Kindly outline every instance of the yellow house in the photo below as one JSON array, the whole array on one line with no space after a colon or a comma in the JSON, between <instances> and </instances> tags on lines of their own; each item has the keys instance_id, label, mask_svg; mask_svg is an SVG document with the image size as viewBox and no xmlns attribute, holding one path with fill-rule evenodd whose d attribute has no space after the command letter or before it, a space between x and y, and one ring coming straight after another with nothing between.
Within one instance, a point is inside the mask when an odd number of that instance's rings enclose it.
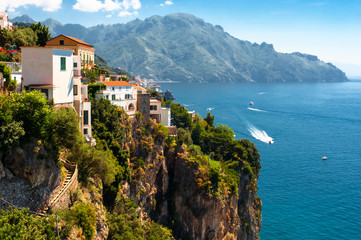
<instances>
[{"instance_id":1,"label":"yellow house","mask_svg":"<svg viewBox=\"0 0 361 240\"><path fill-rule=\"evenodd\" d=\"M46 46L44 47L53 47L66 49L70 49L74 51L74 55L79 55L81 60L81 68L83 69L85 68L90 69L94 67L94 52L95 50L92 45L75 38L64 35L60 35L58 36L53 38L46 42Z\"/></svg>"}]
</instances>

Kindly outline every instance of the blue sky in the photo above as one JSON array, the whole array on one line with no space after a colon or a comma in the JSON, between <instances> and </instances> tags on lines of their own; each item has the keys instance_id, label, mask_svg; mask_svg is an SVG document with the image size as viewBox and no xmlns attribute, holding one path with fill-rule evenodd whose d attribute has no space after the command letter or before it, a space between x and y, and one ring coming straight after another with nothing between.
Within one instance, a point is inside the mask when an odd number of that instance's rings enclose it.
<instances>
[{"instance_id":1,"label":"blue sky","mask_svg":"<svg viewBox=\"0 0 361 240\"><path fill-rule=\"evenodd\" d=\"M87 26L103 24L125 23L136 18L143 19L155 15L163 16L172 13L183 12L195 15L213 24L221 25L225 31L238 38L258 43L265 42L273 44L275 49L280 52L293 52L297 51L317 55L322 61L331 62L346 72L348 76L361 76L361 0L227 0L223 1L215 0L133 0L0 0L0 10L8 10L11 18L20 15L27 14L35 20L41 21L47 18L53 18L64 24L69 23L77 23Z\"/></svg>"}]
</instances>

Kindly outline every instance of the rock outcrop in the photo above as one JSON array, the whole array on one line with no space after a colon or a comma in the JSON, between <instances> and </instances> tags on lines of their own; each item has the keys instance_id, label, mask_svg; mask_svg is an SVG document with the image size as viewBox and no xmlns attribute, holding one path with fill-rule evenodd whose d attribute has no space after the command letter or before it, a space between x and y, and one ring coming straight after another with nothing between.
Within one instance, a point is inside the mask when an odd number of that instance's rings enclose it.
<instances>
[{"instance_id":1,"label":"rock outcrop","mask_svg":"<svg viewBox=\"0 0 361 240\"><path fill-rule=\"evenodd\" d=\"M175 238L180 238L200 240L221 239L259 239L259 232L262 220L260 211L262 203L257 195L257 179L252 179L246 174L240 174L238 193L228 195L224 197L216 197L207 193L197 185L195 169L191 167L187 158L186 150L183 146L169 152L163 142L149 136L142 139L140 133L135 131L132 141L140 143L147 142L143 149L139 144L135 147L138 158L132 157L130 164L135 170L130 183L124 182L121 192L122 196L131 197L141 208L141 214L142 218L150 217L154 220L172 228ZM144 165L140 166L135 162L140 158L144 160ZM150 129L150 132L158 130Z\"/></svg>"},{"instance_id":2,"label":"rock outcrop","mask_svg":"<svg viewBox=\"0 0 361 240\"><path fill-rule=\"evenodd\" d=\"M34 141L30 141L20 146L15 147L8 155L0 157L4 161L0 163L0 195L9 202L2 201L0 208L7 208L10 203L18 207L28 207L34 211L38 211L44 208L49 200L50 195L53 189L54 190L61 180L61 176L59 168L55 165L53 160L46 152L43 146Z\"/></svg>"}]
</instances>

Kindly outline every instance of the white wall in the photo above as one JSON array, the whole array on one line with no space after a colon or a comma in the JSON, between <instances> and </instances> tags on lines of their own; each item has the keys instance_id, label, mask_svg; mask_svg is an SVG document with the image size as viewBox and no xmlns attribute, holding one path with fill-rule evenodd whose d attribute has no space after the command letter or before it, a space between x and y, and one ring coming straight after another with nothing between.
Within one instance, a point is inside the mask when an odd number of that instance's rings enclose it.
<instances>
[{"instance_id":1,"label":"white wall","mask_svg":"<svg viewBox=\"0 0 361 240\"><path fill-rule=\"evenodd\" d=\"M53 72L52 65L52 48L44 48L24 47L21 48L22 54L22 73L24 81L24 86L35 84L53 84L52 79Z\"/></svg>"},{"instance_id":2,"label":"white wall","mask_svg":"<svg viewBox=\"0 0 361 240\"><path fill-rule=\"evenodd\" d=\"M106 93L109 94L109 100L112 100L112 95L115 95L115 97L118 101L118 99L124 100L126 94L133 95L133 90L132 86L117 86L113 87L107 86ZM135 97L134 95L133 98ZM113 89L114 87L114 91Z\"/></svg>"},{"instance_id":3,"label":"white wall","mask_svg":"<svg viewBox=\"0 0 361 240\"><path fill-rule=\"evenodd\" d=\"M53 71L53 96L55 104L66 103L72 103L74 98L73 95L73 84L74 86L73 77L73 50L56 49L52 49L52 53L53 55L52 59L53 63L52 67ZM62 71L60 67L61 65L61 57L65 57L66 61L66 69Z\"/></svg>"},{"instance_id":4,"label":"white wall","mask_svg":"<svg viewBox=\"0 0 361 240\"><path fill-rule=\"evenodd\" d=\"M82 103L83 107L83 111L88 111L88 117L89 115L88 121L88 125L85 125L83 124L82 134L84 134L84 129L88 129L88 134L86 134L90 137L92 136L91 119L91 102L84 102ZM84 114L83 115L84 117Z\"/></svg>"},{"instance_id":5,"label":"white wall","mask_svg":"<svg viewBox=\"0 0 361 240\"><path fill-rule=\"evenodd\" d=\"M161 108L161 123L165 126L170 126L171 124L171 112L170 108Z\"/></svg>"},{"instance_id":6,"label":"white wall","mask_svg":"<svg viewBox=\"0 0 361 240\"><path fill-rule=\"evenodd\" d=\"M21 84L22 73L20 72L16 72L18 73L11 73L11 78L15 80L16 80L18 86L22 85Z\"/></svg>"}]
</instances>

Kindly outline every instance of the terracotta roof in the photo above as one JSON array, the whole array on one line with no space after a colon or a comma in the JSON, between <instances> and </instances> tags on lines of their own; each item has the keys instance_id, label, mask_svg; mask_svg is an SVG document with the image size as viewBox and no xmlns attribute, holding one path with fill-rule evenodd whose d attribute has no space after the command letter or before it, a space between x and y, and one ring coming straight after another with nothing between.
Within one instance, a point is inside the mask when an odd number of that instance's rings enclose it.
<instances>
[{"instance_id":1,"label":"terracotta roof","mask_svg":"<svg viewBox=\"0 0 361 240\"><path fill-rule=\"evenodd\" d=\"M101 81L101 83L105 84L107 86L132 86L129 82L123 81Z\"/></svg>"},{"instance_id":2,"label":"terracotta roof","mask_svg":"<svg viewBox=\"0 0 361 240\"><path fill-rule=\"evenodd\" d=\"M76 38L68 36L66 35L62 34L60 35L49 40L49 41L53 39L57 38L61 36L68 38L80 44L85 45L91 47L93 47L93 45L87 43Z\"/></svg>"},{"instance_id":3,"label":"terracotta roof","mask_svg":"<svg viewBox=\"0 0 361 240\"><path fill-rule=\"evenodd\" d=\"M50 88L54 86L51 84L31 84L33 85L29 85L29 87L38 88Z\"/></svg>"}]
</instances>

